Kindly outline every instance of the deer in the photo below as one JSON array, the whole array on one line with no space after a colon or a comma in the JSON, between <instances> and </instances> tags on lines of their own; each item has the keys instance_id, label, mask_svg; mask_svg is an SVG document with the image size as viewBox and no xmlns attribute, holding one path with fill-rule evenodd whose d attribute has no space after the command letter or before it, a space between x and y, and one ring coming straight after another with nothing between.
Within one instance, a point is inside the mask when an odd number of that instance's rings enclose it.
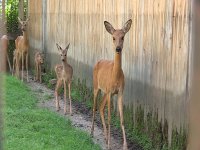
<instances>
[{"instance_id":1,"label":"deer","mask_svg":"<svg viewBox=\"0 0 200 150\"><path fill-rule=\"evenodd\" d=\"M71 84L72 80L73 70L72 66L67 62L67 54L69 47L70 43L65 49L62 49L56 42L56 45L57 47L61 58L62 64L57 65L55 66L55 70L57 78L57 81L55 89L56 105L56 110L59 111L60 109L58 94L58 91L62 85L63 83L64 87L64 103L65 101L64 108L64 112L65 116L67 114L67 110L66 108L67 104L66 93L66 84L68 84L69 100L69 109L70 115L72 115L71 98Z\"/></svg>"},{"instance_id":2,"label":"deer","mask_svg":"<svg viewBox=\"0 0 200 150\"><path fill-rule=\"evenodd\" d=\"M21 67L22 71L21 78L22 82L24 79L24 60L26 63L27 78L27 82L29 82L28 71L28 56L29 42L27 33L26 29L27 31L27 25L29 20L29 16L26 21L22 21L18 16L18 20L21 26L21 31L22 29L23 34L22 36L18 36L16 40L15 41L16 50L17 54L16 61L16 73L19 78L20 59L21 61Z\"/></svg>"},{"instance_id":3,"label":"deer","mask_svg":"<svg viewBox=\"0 0 200 150\"><path fill-rule=\"evenodd\" d=\"M41 70L41 65L42 65L44 61L44 58L42 54L43 53L37 52L35 54L35 81L40 81L40 83L42 83Z\"/></svg>"},{"instance_id":4,"label":"deer","mask_svg":"<svg viewBox=\"0 0 200 150\"><path fill-rule=\"evenodd\" d=\"M122 68L122 52L124 40L124 38L126 34L129 30L131 27L132 21L130 18L125 24L122 29L114 29L112 25L109 22L105 21L104 22L105 27L107 31L108 32L112 35L113 39L114 51L114 59L113 61L107 60L101 60L96 63L93 70L93 93L94 95L92 124L91 131L91 136L93 136L94 132L94 125L96 109L97 101L97 96L100 90L104 93L103 97L100 103L100 107L99 109L104 132L105 139L109 150L110 148L110 132L111 110L111 99L113 95L118 94L118 107L120 118L120 123L123 135L123 149L126 150L127 148L127 144L125 131L123 113L123 94L125 83L124 78L124 74ZM108 126L108 132L105 123L104 112L106 104L107 102L108 112L108 118L107 122Z\"/></svg>"},{"instance_id":5,"label":"deer","mask_svg":"<svg viewBox=\"0 0 200 150\"><path fill-rule=\"evenodd\" d=\"M7 35L3 35L1 38L1 45L2 53L1 51L2 54L1 55L6 57L5 60L7 59L7 61L9 66L10 72L12 72L10 60L8 54L8 48L9 40ZM6 67L6 62L4 62L4 67ZM6 68L5 69L6 71Z\"/></svg>"}]
</instances>

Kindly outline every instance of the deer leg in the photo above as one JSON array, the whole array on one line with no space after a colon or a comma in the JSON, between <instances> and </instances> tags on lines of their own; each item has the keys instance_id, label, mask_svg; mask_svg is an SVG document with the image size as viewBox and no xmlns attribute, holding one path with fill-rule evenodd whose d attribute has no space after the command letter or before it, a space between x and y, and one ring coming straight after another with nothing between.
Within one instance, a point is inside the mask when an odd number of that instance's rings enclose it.
<instances>
[{"instance_id":1,"label":"deer leg","mask_svg":"<svg viewBox=\"0 0 200 150\"><path fill-rule=\"evenodd\" d=\"M14 59L15 55L13 58L13 67L12 72L12 76L14 76L15 63L15 57Z\"/></svg>"},{"instance_id":2,"label":"deer leg","mask_svg":"<svg viewBox=\"0 0 200 150\"><path fill-rule=\"evenodd\" d=\"M69 107L70 111L70 115L72 115L72 111L71 100L71 80L68 84L68 88L69 96L69 101L70 109Z\"/></svg>"},{"instance_id":3,"label":"deer leg","mask_svg":"<svg viewBox=\"0 0 200 150\"><path fill-rule=\"evenodd\" d=\"M41 65L39 63L39 74L38 74L40 79L40 83L42 83L41 72Z\"/></svg>"},{"instance_id":4,"label":"deer leg","mask_svg":"<svg viewBox=\"0 0 200 150\"><path fill-rule=\"evenodd\" d=\"M7 60L9 65L10 73L12 73L12 70L10 60L8 54L7 55Z\"/></svg>"},{"instance_id":5,"label":"deer leg","mask_svg":"<svg viewBox=\"0 0 200 150\"><path fill-rule=\"evenodd\" d=\"M64 113L66 116L67 112L67 108L66 110L67 104L66 91L66 82L67 81L63 80L64 88Z\"/></svg>"},{"instance_id":6,"label":"deer leg","mask_svg":"<svg viewBox=\"0 0 200 150\"><path fill-rule=\"evenodd\" d=\"M124 95L120 94L118 96L118 106L119 110L120 118L121 127L123 135L123 150L127 150L128 149L127 146L126 137L124 125L123 110L123 96Z\"/></svg>"},{"instance_id":7,"label":"deer leg","mask_svg":"<svg viewBox=\"0 0 200 150\"><path fill-rule=\"evenodd\" d=\"M93 134L94 130L94 123L95 119L96 107L96 100L98 93L99 90L98 89L94 89L94 96L93 109L93 114L92 123L91 132L91 136L93 136L94 132Z\"/></svg>"},{"instance_id":8,"label":"deer leg","mask_svg":"<svg viewBox=\"0 0 200 150\"><path fill-rule=\"evenodd\" d=\"M23 82L23 78L24 66L24 53L22 51L22 70L21 79Z\"/></svg>"},{"instance_id":9,"label":"deer leg","mask_svg":"<svg viewBox=\"0 0 200 150\"><path fill-rule=\"evenodd\" d=\"M35 72L34 81L38 80L37 79L37 63L35 61Z\"/></svg>"},{"instance_id":10,"label":"deer leg","mask_svg":"<svg viewBox=\"0 0 200 150\"><path fill-rule=\"evenodd\" d=\"M111 114L111 94L108 94L108 104L107 102L108 108L108 149L110 149L110 128Z\"/></svg>"},{"instance_id":11,"label":"deer leg","mask_svg":"<svg viewBox=\"0 0 200 150\"><path fill-rule=\"evenodd\" d=\"M16 65L15 63L16 67L16 75L18 79L19 77L19 64L20 58L19 60L20 54L17 54L16 57Z\"/></svg>"},{"instance_id":12,"label":"deer leg","mask_svg":"<svg viewBox=\"0 0 200 150\"><path fill-rule=\"evenodd\" d=\"M108 138L107 135L107 130L105 122L104 113L105 107L107 100L107 96L109 95L105 94L104 95L101 102L100 109L100 114L103 127L105 139L107 143Z\"/></svg>"},{"instance_id":13,"label":"deer leg","mask_svg":"<svg viewBox=\"0 0 200 150\"><path fill-rule=\"evenodd\" d=\"M37 74L36 80L39 81L39 74L38 76L39 70L39 65L37 63L37 72L36 76Z\"/></svg>"},{"instance_id":14,"label":"deer leg","mask_svg":"<svg viewBox=\"0 0 200 150\"><path fill-rule=\"evenodd\" d=\"M56 104L56 110L59 111L60 110L59 101L58 95L58 91L62 84L62 80L57 80L57 82L55 90Z\"/></svg>"},{"instance_id":15,"label":"deer leg","mask_svg":"<svg viewBox=\"0 0 200 150\"><path fill-rule=\"evenodd\" d=\"M27 82L29 82L28 71L28 51L26 54L26 63L27 75Z\"/></svg>"}]
</instances>

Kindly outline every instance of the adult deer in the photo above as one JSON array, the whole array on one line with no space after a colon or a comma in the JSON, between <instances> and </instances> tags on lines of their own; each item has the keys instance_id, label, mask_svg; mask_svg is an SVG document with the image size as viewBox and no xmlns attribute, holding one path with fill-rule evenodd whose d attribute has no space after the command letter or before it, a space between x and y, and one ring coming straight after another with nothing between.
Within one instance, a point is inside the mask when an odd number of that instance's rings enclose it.
<instances>
[{"instance_id":1,"label":"adult deer","mask_svg":"<svg viewBox=\"0 0 200 150\"><path fill-rule=\"evenodd\" d=\"M105 21L104 22L105 27L108 32L112 35L114 47L115 55L114 61L105 60L101 60L94 65L93 76L94 95L93 114L91 133L92 137L93 135L94 129L94 125L96 109L96 100L99 90L103 91L104 95L100 105L100 114L103 126L105 138L108 145L108 149L110 149L110 131L111 109L111 98L114 94L118 94L118 106L120 117L121 126L123 135L123 149L127 149L127 145L125 131L124 127L123 110L123 94L125 82L124 81L124 74L122 68L122 52L125 34L128 32L131 26L132 22L131 18L130 20L127 21L122 29L114 29L112 25L109 22ZM104 116L104 111L106 103L107 101L108 109L108 133L106 126Z\"/></svg>"},{"instance_id":2,"label":"adult deer","mask_svg":"<svg viewBox=\"0 0 200 150\"><path fill-rule=\"evenodd\" d=\"M18 36L16 40L15 41L16 50L18 55L17 54L16 63L17 61L16 66L16 73L19 78L20 59L22 63L21 64L22 73L21 76L21 80L23 81L24 76L23 72L24 74L24 61L26 61L27 78L27 82L29 81L28 72L28 54L29 44L27 32L26 29L27 31L27 26L29 19L28 17L26 21L22 21L18 16L18 21L19 21L21 25L21 29L23 33L23 36Z\"/></svg>"},{"instance_id":3,"label":"adult deer","mask_svg":"<svg viewBox=\"0 0 200 150\"><path fill-rule=\"evenodd\" d=\"M39 80L41 84L42 82L41 67L42 63L43 65L44 59L42 53L38 52L36 52L35 55L35 81L38 81Z\"/></svg>"},{"instance_id":4,"label":"adult deer","mask_svg":"<svg viewBox=\"0 0 200 150\"><path fill-rule=\"evenodd\" d=\"M69 109L70 113L70 115L72 114L71 101L71 84L73 72L73 68L68 64L67 59L67 54L69 47L70 43L65 49L63 49L57 44L56 44L61 57L62 63L62 65L57 65L55 66L55 70L57 78L56 89L55 87L56 104L56 108L58 112L60 108L58 96L58 91L60 87L64 84L64 99L65 103L64 108L64 113L65 115L67 111L66 108L67 103L66 96L66 84L68 84L69 99L70 105Z\"/></svg>"}]
</instances>

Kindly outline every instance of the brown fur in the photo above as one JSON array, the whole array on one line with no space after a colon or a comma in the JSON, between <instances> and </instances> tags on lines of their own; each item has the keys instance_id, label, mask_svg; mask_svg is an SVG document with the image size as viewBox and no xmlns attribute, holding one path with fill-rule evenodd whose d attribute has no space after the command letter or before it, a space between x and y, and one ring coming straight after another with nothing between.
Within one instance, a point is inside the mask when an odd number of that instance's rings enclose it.
<instances>
[{"instance_id":1,"label":"brown fur","mask_svg":"<svg viewBox=\"0 0 200 150\"><path fill-rule=\"evenodd\" d=\"M105 60L101 60L94 66L93 75L94 96L93 113L93 118L92 122L91 135L93 135L94 129L94 124L96 109L96 99L99 91L101 90L104 94L103 98L100 105L100 113L103 126L104 130L104 134L108 145L108 149L110 149L110 132L111 110L111 98L114 94L118 94L118 105L120 116L121 125L123 136L124 141L123 145L123 149L127 149L127 145L125 131L124 127L123 110L123 92L125 83L124 82L124 76L122 68L122 53L124 38L125 35L129 30L131 26L132 20L128 20L130 21L127 21L123 28L119 30L115 30L112 26L111 24L106 21L104 22L106 29L113 37L113 41L115 52L115 56L114 61ZM104 116L104 111L105 107L107 101L108 109L108 133L106 126Z\"/></svg>"},{"instance_id":2,"label":"brown fur","mask_svg":"<svg viewBox=\"0 0 200 150\"><path fill-rule=\"evenodd\" d=\"M41 66L44 62L44 59L42 53L38 52L36 52L35 55L35 81L38 81L39 80L41 84L42 82L41 67Z\"/></svg>"},{"instance_id":3,"label":"brown fur","mask_svg":"<svg viewBox=\"0 0 200 150\"><path fill-rule=\"evenodd\" d=\"M60 87L61 87L63 83L64 85L64 98L65 104L64 109L64 113L65 115L67 111L66 108L67 103L66 96L66 82L68 85L69 97L70 105L69 109L70 115L72 114L71 101L71 84L73 72L73 68L67 63L67 52L69 48L69 44L65 49L63 49L57 44L56 44L60 54L62 62L62 65L57 65L55 66L55 70L57 78L56 89L55 87L56 104L56 108L58 112L60 108L58 96L58 91Z\"/></svg>"},{"instance_id":4,"label":"brown fur","mask_svg":"<svg viewBox=\"0 0 200 150\"><path fill-rule=\"evenodd\" d=\"M16 63L16 73L19 78L19 74L20 62L21 60L21 66L22 72L21 79L23 82L23 78L24 74L23 76L24 66L24 61L26 62L27 78L27 82L29 81L28 74L28 54L29 44L27 32L26 29L27 31L27 24L29 19L28 19L25 21L21 21L21 20L19 17L18 19L21 25L21 29L23 33L23 36L18 36L16 40L15 41L16 50L18 55L17 54Z\"/></svg>"}]
</instances>

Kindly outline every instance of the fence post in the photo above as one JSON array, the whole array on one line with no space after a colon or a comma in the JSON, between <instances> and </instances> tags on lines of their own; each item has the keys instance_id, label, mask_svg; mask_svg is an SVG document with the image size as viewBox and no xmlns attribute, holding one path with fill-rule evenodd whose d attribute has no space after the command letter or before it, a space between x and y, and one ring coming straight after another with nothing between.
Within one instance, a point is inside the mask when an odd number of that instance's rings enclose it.
<instances>
[{"instance_id":1,"label":"fence post","mask_svg":"<svg viewBox=\"0 0 200 150\"><path fill-rule=\"evenodd\" d=\"M19 0L19 16L23 21L24 19L24 0Z\"/></svg>"},{"instance_id":2,"label":"fence post","mask_svg":"<svg viewBox=\"0 0 200 150\"><path fill-rule=\"evenodd\" d=\"M198 0L194 0L192 4L194 6L191 6L192 11L191 11L193 15L195 16L191 18L192 22L191 29L192 27L190 35L191 34L192 35L190 39L192 39L190 43L191 45L195 45L193 46L191 46L191 66L190 72L191 70L191 78L190 76L191 82L190 98L189 107L189 138L187 150L199 150L200 148L200 141L199 143L200 135L200 121L199 117L200 113L200 58L199 60L200 54L200 49L199 51L200 45L200 41L199 43L200 35L200 28L199 30L200 22L200 3Z\"/></svg>"},{"instance_id":3,"label":"fence post","mask_svg":"<svg viewBox=\"0 0 200 150\"><path fill-rule=\"evenodd\" d=\"M7 49L3 47L3 42L4 42L1 38L0 45L0 73L3 73L1 72L5 73L7 69L5 68L7 68L6 66L6 62L7 58L6 60L7 56Z\"/></svg>"},{"instance_id":4,"label":"fence post","mask_svg":"<svg viewBox=\"0 0 200 150\"><path fill-rule=\"evenodd\" d=\"M3 98L2 94L3 96L2 91L3 85L2 87L3 79L2 75L0 75L0 150L3 149L3 138L2 134L3 130L3 126L1 125L3 125L2 112L2 108L3 106L2 107L3 102Z\"/></svg>"},{"instance_id":5,"label":"fence post","mask_svg":"<svg viewBox=\"0 0 200 150\"><path fill-rule=\"evenodd\" d=\"M44 0L42 2L42 50L45 55L46 55L46 25L47 11L47 2L48 1Z\"/></svg>"}]
</instances>

